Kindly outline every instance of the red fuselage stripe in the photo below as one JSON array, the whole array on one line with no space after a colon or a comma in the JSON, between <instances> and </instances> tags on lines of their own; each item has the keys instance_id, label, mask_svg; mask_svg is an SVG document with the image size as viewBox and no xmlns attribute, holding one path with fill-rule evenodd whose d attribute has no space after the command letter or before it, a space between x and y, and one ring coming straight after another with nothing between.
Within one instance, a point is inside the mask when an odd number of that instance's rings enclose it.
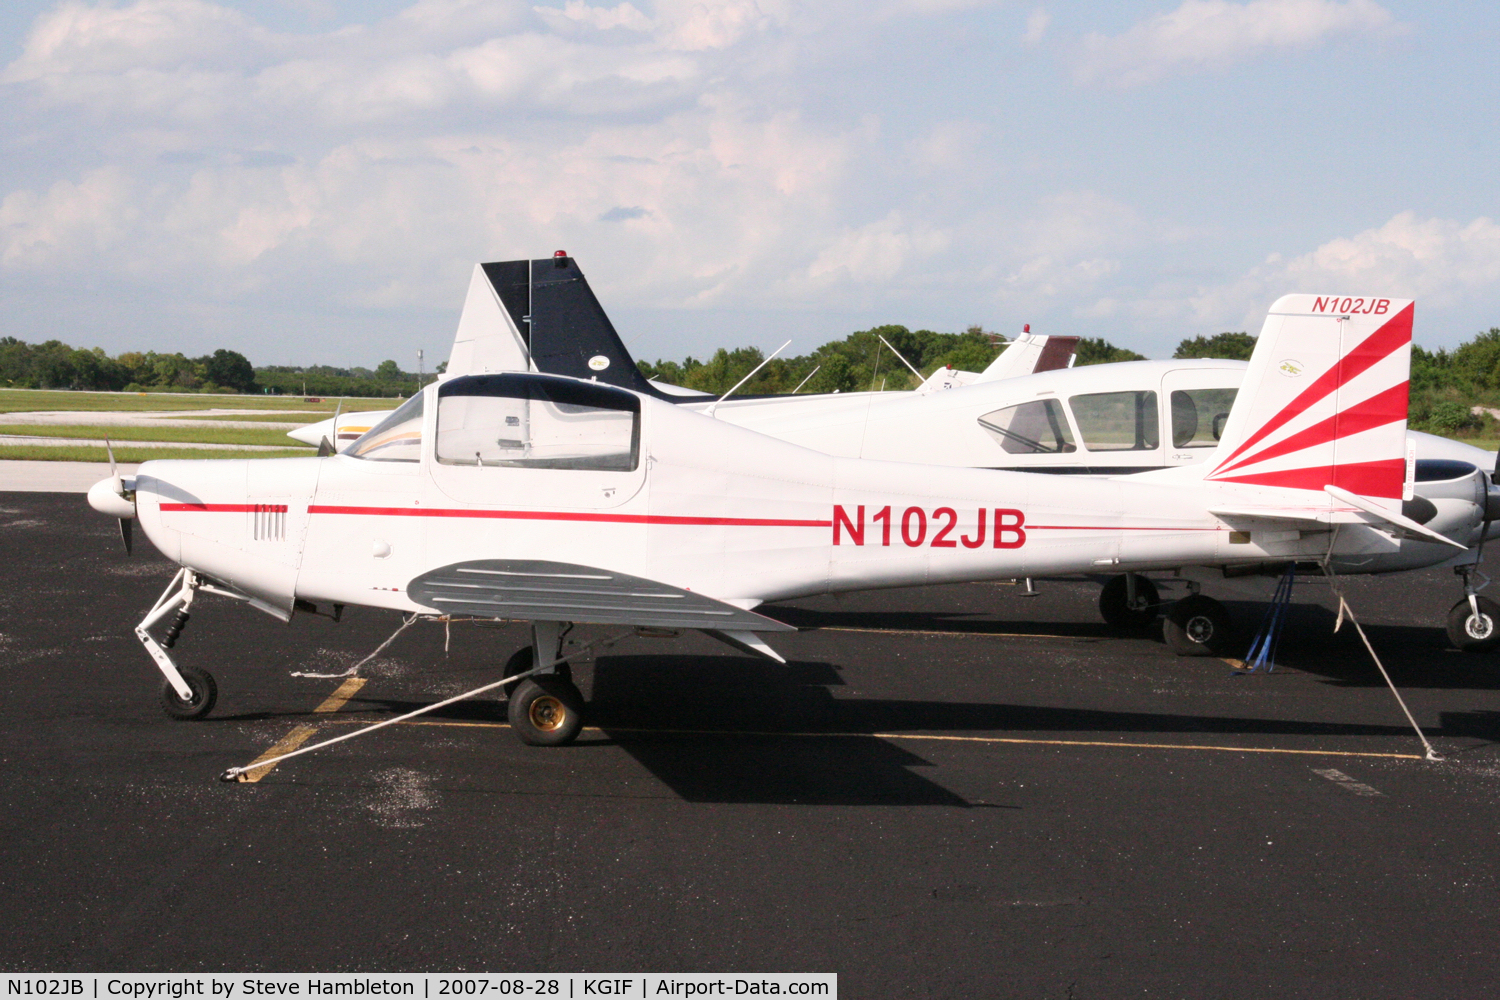
<instances>
[{"instance_id":1,"label":"red fuselage stripe","mask_svg":"<svg viewBox=\"0 0 1500 1000\"><path fill-rule=\"evenodd\" d=\"M385 508L311 505L309 514L328 514L394 516L409 516L598 522L609 523L720 526L832 527L832 520L756 518L702 517L572 512L423 508Z\"/></svg>"},{"instance_id":2,"label":"red fuselage stripe","mask_svg":"<svg viewBox=\"0 0 1500 1000\"><path fill-rule=\"evenodd\" d=\"M324 514L370 516L404 516L533 520L699 526L756 526L830 528L832 520L802 519L704 517L565 512L429 508L398 508L313 505L308 508L309 514ZM1024 530L1095 531L1217 531L1228 529L1217 527L1035 524L1025 523ZM164 503L159 508L165 512L253 512L262 508L285 512L285 508L265 505Z\"/></svg>"},{"instance_id":3,"label":"red fuselage stripe","mask_svg":"<svg viewBox=\"0 0 1500 1000\"><path fill-rule=\"evenodd\" d=\"M212 504L190 503L161 503L159 509L163 512L231 512L235 513L254 512L262 512L287 513L289 508L285 505L251 504Z\"/></svg>"}]
</instances>

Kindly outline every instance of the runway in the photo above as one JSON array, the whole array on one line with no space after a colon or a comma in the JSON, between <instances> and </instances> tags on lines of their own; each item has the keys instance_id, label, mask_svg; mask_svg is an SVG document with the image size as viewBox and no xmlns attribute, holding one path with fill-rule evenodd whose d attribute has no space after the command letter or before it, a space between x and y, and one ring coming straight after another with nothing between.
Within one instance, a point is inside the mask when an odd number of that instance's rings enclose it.
<instances>
[{"instance_id":1,"label":"runway","mask_svg":"<svg viewBox=\"0 0 1500 1000\"><path fill-rule=\"evenodd\" d=\"M836 971L846 997L1393 997L1489 993L1497 958L1495 857L1500 828L1500 658L1449 651L1440 623L1460 591L1447 571L1349 582L1350 599L1420 723L1447 760L1430 764L1355 635L1335 633L1324 587L1293 610L1276 671L1247 674L1222 661L1173 657L1156 634L1116 635L1098 621L1093 586L1045 583L1038 598L1000 584L944 586L799 601L760 609L801 629L774 639L788 665L746 658L705 638L624 641L575 669L590 706L589 728L571 748L525 748L507 730L502 699L478 699L265 769L255 781L223 785L215 777L294 740L306 746L492 681L525 634L521 626L415 625L351 682L336 675L374 650L400 623L394 614L350 609L342 623L300 615L288 626L223 598L202 597L175 653L218 678L219 707L200 723L171 722L156 705L159 676L130 631L174 570L142 541L127 559L110 524L75 494L0 492L0 541L11 571L0 601L3 719L0 905L8 917L0 958L6 971ZM1253 629L1257 607L1230 606Z\"/></svg>"}]
</instances>

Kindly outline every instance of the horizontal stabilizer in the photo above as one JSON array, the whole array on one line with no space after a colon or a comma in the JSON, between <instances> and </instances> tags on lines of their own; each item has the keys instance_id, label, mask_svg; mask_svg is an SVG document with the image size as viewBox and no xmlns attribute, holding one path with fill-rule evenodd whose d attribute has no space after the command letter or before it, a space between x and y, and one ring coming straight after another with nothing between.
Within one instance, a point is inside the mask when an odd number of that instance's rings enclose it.
<instances>
[{"instance_id":1,"label":"horizontal stabilizer","mask_svg":"<svg viewBox=\"0 0 1500 1000\"><path fill-rule=\"evenodd\" d=\"M476 560L445 566L412 579L406 590L412 601L441 613L530 620L546 620L712 630L740 633L767 631L795 631L794 627L709 597L650 580L589 566L538 560Z\"/></svg>"},{"instance_id":2,"label":"horizontal stabilizer","mask_svg":"<svg viewBox=\"0 0 1500 1000\"><path fill-rule=\"evenodd\" d=\"M1467 552L1467 547L1401 514L1385 508L1345 489L1330 485L1325 487L1325 492L1336 499L1355 507L1369 515L1373 519L1395 530L1403 537L1448 545Z\"/></svg>"},{"instance_id":3,"label":"horizontal stabilizer","mask_svg":"<svg viewBox=\"0 0 1500 1000\"><path fill-rule=\"evenodd\" d=\"M1259 507L1255 508L1240 508L1214 507L1208 512L1234 525L1241 525L1247 522L1262 522L1291 527L1324 529L1330 526L1334 520L1327 511L1320 513L1299 509Z\"/></svg>"}]
</instances>

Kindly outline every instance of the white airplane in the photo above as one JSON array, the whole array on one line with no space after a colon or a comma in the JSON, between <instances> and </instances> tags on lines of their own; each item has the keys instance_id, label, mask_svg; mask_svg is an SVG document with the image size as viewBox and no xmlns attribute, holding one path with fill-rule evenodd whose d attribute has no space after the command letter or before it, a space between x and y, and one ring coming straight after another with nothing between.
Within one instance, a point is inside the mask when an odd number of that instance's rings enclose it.
<instances>
[{"instance_id":1,"label":"white airplane","mask_svg":"<svg viewBox=\"0 0 1500 1000\"><path fill-rule=\"evenodd\" d=\"M981 373L937 371L916 391L723 398L645 381L574 260L559 252L553 259L476 264L456 335L448 374L532 370L592 379L662 398L731 423L834 456L1065 475L1116 476L1200 463L1213 453L1247 369L1245 361L1168 359L1071 368L1076 338L1046 338L1026 332ZM1226 575L1221 568L1185 566L1166 574L1091 573L1102 585L1098 607L1106 623L1127 628L1150 624L1171 602L1162 598L1162 589L1270 599L1280 577L1275 574ZM1406 511L1418 521L1433 515L1428 500L1472 498L1500 513L1500 493L1489 499L1497 456L1472 446L1416 431L1407 431L1416 485ZM1458 648L1478 652L1500 646L1500 606L1478 594L1487 581L1477 570L1482 546L1452 558L1464 594L1448 611L1448 637ZM333 444L344 448L384 415L360 413L292 432L313 445L332 433ZM1184 641L1184 632L1168 630L1178 653L1193 655L1224 653L1232 633L1203 619L1194 631L1201 641ZM1500 519L1486 534L1500 533Z\"/></svg>"},{"instance_id":2,"label":"white airplane","mask_svg":"<svg viewBox=\"0 0 1500 1000\"><path fill-rule=\"evenodd\" d=\"M341 455L306 459L154 461L94 485L89 503L109 516L138 520L150 540L182 569L135 631L164 676L162 705L175 718L196 718L211 710L218 689L205 670L177 666L167 652L199 591L240 599L278 618L357 604L411 613L530 620L533 642L510 659L506 675L526 675L510 693L507 714L520 739L533 744L565 744L579 732L584 704L569 676L560 638L569 623L615 624L651 629L693 629L780 661L761 635L791 628L753 610L765 602L864 589L1073 573L1138 572L1188 565L1247 568L1309 559L1342 571L1398 570L1433 565L1483 534L1485 508L1472 500L1440 498L1426 526L1400 512L1413 483L1404 434L1413 304L1405 300L1289 295L1274 304L1214 455L1205 463L1128 477L1094 479L837 458L716 420L644 394L574 378L517 372L462 376L426 387ZM1189 599L1178 627L1211 612ZM173 614L163 642L150 631Z\"/></svg>"}]
</instances>

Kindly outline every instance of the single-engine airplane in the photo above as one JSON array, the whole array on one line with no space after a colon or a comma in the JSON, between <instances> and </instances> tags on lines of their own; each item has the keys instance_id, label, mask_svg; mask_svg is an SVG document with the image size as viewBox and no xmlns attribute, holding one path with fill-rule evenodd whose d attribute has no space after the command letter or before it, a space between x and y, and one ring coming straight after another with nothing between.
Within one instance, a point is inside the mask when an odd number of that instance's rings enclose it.
<instances>
[{"instance_id":1,"label":"single-engine airplane","mask_svg":"<svg viewBox=\"0 0 1500 1000\"><path fill-rule=\"evenodd\" d=\"M578 734L584 706L560 647L567 623L615 624L650 629L696 629L736 647L781 660L761 635L792 629L753 610L764 603L820 593L1053 574L1319 561L1333 569L1411 568L1439 562L1483 532L1482 507L1468 500L1438 499L1426 526L1401 513L1413 479L1404 436L1413 303L1399 299L1288 295L1273 305L1218 446L1209 462L1130 477L1093 479L837 458L718 421L647 395L576 378L517 372L461 376L424 388L342 454L315 459L148 461L132 479L112 476L90 490L90 504L113 517L138 520L151 542L182 568L135 631L164 676L162 706L175 718L197 718L212 710L218 688L207 671L177 665L167 652L199 591L237 598L277 617L355 604L428 615L464 615L532 622L532 642L510 659L508 677L534 670L509 693L507 716L523 742L565 744ZM1192 614L1214 614L1190 598L1178 604ZM174 615L161 642L150 630Z\"/></svg>"},{"instance_id":2,"label":"single-engine airplane","mask_svg":"<svg viewBox=\"0 0 1500 1000\"><path fill-rule=\"evenodd\" d=\"M917 391L779 395L723 398L645 381L577 264L560 251L553 259L476 264L455 337L448 373L531 370L587 378L644 393L789 442L839 457L1096 477L1116 476L1200 463L1213 454L1246 371L1245 361L1168 359L1071 368L1075 339L1022 334L982 373L936 371ZM1162 590L1270 599L1280 575L1184 565L1167 574L1089 573L1102 584L1098 609L1107 623L1126 628L1148 624L1171 607ZM1497 455L1435 435L1407 431L1408 450L1415 456L1415 486L1408 513L1419 521L1433 515L1429 500L1470 500L1500 516L1500 499L1488 470L1497 466ZM1458 648L1480 653L1500 646L1500 605L1478 594L1487 581L1478 571L1482 545L1449 559L1461 579L1463 594L1448 612L1448 637ZM334 446L345 447L385 415L367 412L294 430L293 435L314 445L330 434ZM1200 618L1190 642L1182 630L1167 630L1175 651L1189 655L1223 654L1233 633ZM1489 519L1487 537L1500 533L1499 517Z\"/></svg>"}]
</instances>

